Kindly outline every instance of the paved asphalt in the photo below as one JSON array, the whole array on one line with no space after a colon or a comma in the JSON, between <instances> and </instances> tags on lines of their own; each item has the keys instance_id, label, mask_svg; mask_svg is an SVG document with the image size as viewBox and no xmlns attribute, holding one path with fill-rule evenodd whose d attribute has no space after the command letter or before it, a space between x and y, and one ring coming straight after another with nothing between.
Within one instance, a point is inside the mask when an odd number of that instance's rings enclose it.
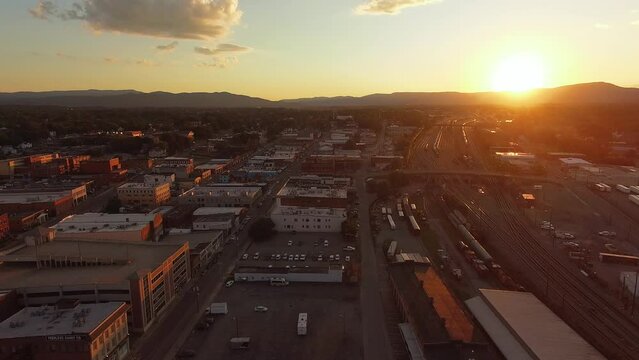
<instances>
[{"instance_id":1,"label":"paved asphalt","mask_svg":"<svg viewBox=\"0 0 639 360\"><path fill-rule=\"evenodd\" d=\"M385 315L382 302L377 261L375 254L374 241L370 229L369 208L375 197L367 193L365 187L365 175L360 171L354 179L360 202L358 217L360 223L359 234L360 232L361 270L360 299L362 319L364 359L371 360L388 360L393 359L391 347L385 321Z\"/></svg>"}]
</instances>

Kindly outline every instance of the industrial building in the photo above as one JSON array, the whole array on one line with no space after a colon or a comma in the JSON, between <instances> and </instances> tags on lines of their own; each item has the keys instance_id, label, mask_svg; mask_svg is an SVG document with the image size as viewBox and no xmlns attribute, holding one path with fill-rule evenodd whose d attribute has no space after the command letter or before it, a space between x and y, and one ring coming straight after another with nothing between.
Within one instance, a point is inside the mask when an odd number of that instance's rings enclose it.
<instances>
[{"instance_id":1,"label":"industrial building","mask_svg":"<svg viewBox=\"0 0 639 360\"><path fill-rule=\"evenodd\" d=\"M25 307L0 324L0 360L21 359L46 360L85 360L110 359L125 359L129 353L129 339L127 319L127 305L123 302L109 302L89 304L82 304L71 299L59 301L53 306Z\"/></svg>"},{"instance_id":2,"label":"industrial building","mask_svg":"<svg viewBox=\"0 0 639 360\"><path fill-rule=\"evenodd\" d=\"M125 302L130 305L128 312L130 327L133 331L143 332L163 313L191 279L189 252L189 244L161 244L144 242L82 241L66 241L57 239L51 242L22 248L0 257L0 290L14 290L17 294L18 305L27 307L32 306L52 305L63 299L77 299L83 303L96 303L114 301Z\"/></svg>"},{"instance_id":3,"label":"industrial building","mask_svg":"<svg viewBox=\"0 0 639 360\"><path fill-rule=\"evenodd\" d=\"M465 301L467 306L506 359L519 360L548 360L552 359L575 360L587 359L591 360L606 359L594 347L587 342L534 295L528 292L522 292L486 289L480 289L480 295Z\"/></svg>"},{"instance_id":4,"label":"industrial building","mask_svg":"<svg viewBox=\"0 0 639 360\"><path fill-rule=\"evenodd\" d=\"M343 274L344 270L342 265L329 265L327 266L299 267L295 268L277 267L245 267L241 266L236 268L234 274L235 281L264 282L268 282L275 278L280 279L284 279L289 282L305 282L338 283L343 281Z\"/></svg>"},{"instance_id":5,"label":"industrial building","mask_svg":"<svg viewBox=\"0 0 639 360\"><path fill-rule=\"evenodd\" d=\"M160 182L158 183L127 183L118 187L117 192L118 198L123 205L140 206L154 208L168 202L171 197L170 189L171 183L169 182Z\"/></svg>"},{"instance_id":6,"label":"industrial building","mask_svg":"<svg viewBox=\"0 0 639 360\"><path fill-rule=\"evenodd\" d=\"M254 203L262 194L261 187L253 186L204 186L200 187L195 187L178 196L178 203L186 205L195 205L203 207L251 207Z\"/></svg>"},{"instance_id":7,"label":"industrial building","mask_svg":"<svg viewBox=\"0 0 639 360\"><path fill-rule=\"evenodd\" d=\"M95 213L80 214L70 215L51 227L55 232L56 239L65 240L79 240L84 241L103 240L126 241L158 241L163 233L163 220L161 214L156 213L140 214L117 214Z\"/></svg>"}]
</instances>

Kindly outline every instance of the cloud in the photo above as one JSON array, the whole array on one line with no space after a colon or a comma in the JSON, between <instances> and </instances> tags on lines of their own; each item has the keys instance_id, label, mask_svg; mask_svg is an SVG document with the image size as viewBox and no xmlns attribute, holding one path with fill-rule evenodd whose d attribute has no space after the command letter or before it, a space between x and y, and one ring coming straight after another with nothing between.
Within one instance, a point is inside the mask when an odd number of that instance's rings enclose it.
<instances>
[{"instance_id":1,"label":"cloud","mask_svg":"<svg viewBox=\"0 0 639 360\"><path fill-rule=\"evenodd\" d=\"M225 69L229 67L238 63L238 59L233 56L227 56L223 57L214 58L213 61L207 62L202 62L196 65L197 67L206 68L210 68Z\"/></svg>"},{"instance_id":2,"label":"cloud","mask_svg":"<svg viewBox=\"0 0 639 360\"><path fill-rule=\"evenodd\" d=\"M597 23L593 26L596 28L602 30L607 30L611 28L611 25L602 23Z\"/></svg>"},{"instance_id":3,"label":"cloud","mask_svg":"<svg viewBox=\"0 0 639 360\"><path fill-rule=\"evenodd\" d=\"M425 5L434 3L440 0L367 0L367 2L358 6L355 10L356 13L361 14L398 14L403 8Z\"/></svg>"},{"instance_id":4,"label":"cloud","mask_svg":"<svg viewBox=\"0 0 639 360\"><path fill-rule=\"evenodd\" d=\"M28 11L37 19L47 19L53 17L63 20L77 20L85 22L90 28L96 31L114 32L168 38L208 40L221 38L227 34L233 26L239 23L242 13L238 8L238 0L83 0L77 0L70 8L60 9L50 0L38 0L38 4Z\"/></svg>"},{"instance_id":5,"label":"cloud","mask_svg":"<svg viewBox=\"0 0 639 360\"><path fill-rule=\"evenodd\" d=\"M165 45L160 45L156 46L156 49L163 52L171 52L178 46L178 42L176 41L174 41L170 43Z\"/></svg>"},{"instance_id":6,"label":"cloud","mask_svg":"<svg viewBox=\"0 0 639 360\"><path fill-rule=\"evenodd\" d=\"M212 49L207 47L202 47L198 46L194 48L194 51L199 54L206 55L211 55L213 56L228 53L238 53L247 52L251 50L250 48L238 45L225 43L226 44L220 44L216 46L216 47Z\"/></svg>"},{"instance_id":7,"label":"cloud","mask_svg":"<svg viewBox=\"0 0 639 360\"><path fill-rule=\"evenodd\" d=\"M57 7L52 1L40 0L37 5L30 9L29 11L32 16L39 19L48 19L48 17L54 15L57 11Z\"/></svg>"}]
</instances>

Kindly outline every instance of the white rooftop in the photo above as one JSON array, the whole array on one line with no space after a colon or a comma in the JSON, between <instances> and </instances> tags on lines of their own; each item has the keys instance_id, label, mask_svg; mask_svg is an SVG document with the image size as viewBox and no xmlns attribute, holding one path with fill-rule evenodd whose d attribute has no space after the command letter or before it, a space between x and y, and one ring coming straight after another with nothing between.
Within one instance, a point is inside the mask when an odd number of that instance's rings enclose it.
<instances>
[{"instance_id":1,"label":"white rooftop","mask_svg":"<svg viewBox=\"0 0 639 360\"><path fill-rule=\"evenodd\" d=\"M146 183L126 183L118 187L118 189L153 189L159 186L166 184L167 183L154 183L150 184Z\"/></svg>"},{"instance_id":2,"label":"white rooftop","mask_svg":"<svg viewBox=\"0 0 639 360\"><path fill-rule=\"evenodd\" d=\"M61 232L95 232L132 230L144 228L150 222L154 221L156 214L152 213L146 214L118 214L96 213L86 213L70 215L63 219L52 227Z\"/></svg>"},{"instance_id":3,"label":"white rooftop","mask_svg":"<svg viewBox=\"0 0 639 360\"><path fill-rule=\"evenodd\" d=\"M310 208L306 207L284 206L277 206L272 210L272 214L280 215L303 215L316 216L337 217L341 217L346 218L346 210L342 208Z\"/></svg>"},{"instance_id":4,"label":"white rooftop","mask_svg":"<svg viewBox=\"0 0 639 360\"><path fill-rule=\"evenodd\" d=\"M605 360L604 356L578 334L545 305L533 293L485 289L480 289L481 296L466 301L469 308L507 359L572 360Z\"/></svg>"},{"instance_id":5,"label":"white rooftop","mask_svg":"<svg viewBox=\"0 0 639 360\"><path fill-rule=\"evenodd\" d=\"M262 189L259 187L245 187L243 186L239 187L223 186L221 187L196 187L189 190L180 196L182 197L191 196L237 196L245 195L252 196Z\"/></svg>"},{"instance_id":6,"label":"white rooftop","mask_svg":"<svg viewBox=\"0 0 639 360\"><path fill-rule=\"evenodd\" d=\"M86 304L80 304L75 307L70 309L58 310L53 306L31 307L24 308L0 324L0 338L6 339L15 338L67 335L89 334L94 330L113 313L126 304L122 302L106 302L108 303Z\"/></svg>"},{"instance_id":7,"label":"white rooftop","mask_svg":"<svg viewBox=\"0 0 639 360\"><path fill-rule=\"evenodd\" d=\"M240 215L245 208L241 207L200 207L193 212L193 216L202 216L222 214L228 214L230 213L236 215Z\"/></svg>"}]
</instances>

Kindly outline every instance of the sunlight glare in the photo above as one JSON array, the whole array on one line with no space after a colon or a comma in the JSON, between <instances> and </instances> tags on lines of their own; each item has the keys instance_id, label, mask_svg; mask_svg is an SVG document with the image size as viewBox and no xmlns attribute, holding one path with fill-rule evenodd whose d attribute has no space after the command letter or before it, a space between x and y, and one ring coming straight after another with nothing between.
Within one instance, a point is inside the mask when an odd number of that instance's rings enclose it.
<instances>
[{"instance_id":1,"label":"sunlight glare","mask_svg":"<svg viewBox=\"0 0 639 360\"><path fill-rule=\"evenodd\" d=\"M522 92L537 88L543 87L545 82L545 71L542 61L538 56L527 54L519 54L507 58L500 62L493 76L492 89L496 91Z\"/></svg>"}]
</instances>

